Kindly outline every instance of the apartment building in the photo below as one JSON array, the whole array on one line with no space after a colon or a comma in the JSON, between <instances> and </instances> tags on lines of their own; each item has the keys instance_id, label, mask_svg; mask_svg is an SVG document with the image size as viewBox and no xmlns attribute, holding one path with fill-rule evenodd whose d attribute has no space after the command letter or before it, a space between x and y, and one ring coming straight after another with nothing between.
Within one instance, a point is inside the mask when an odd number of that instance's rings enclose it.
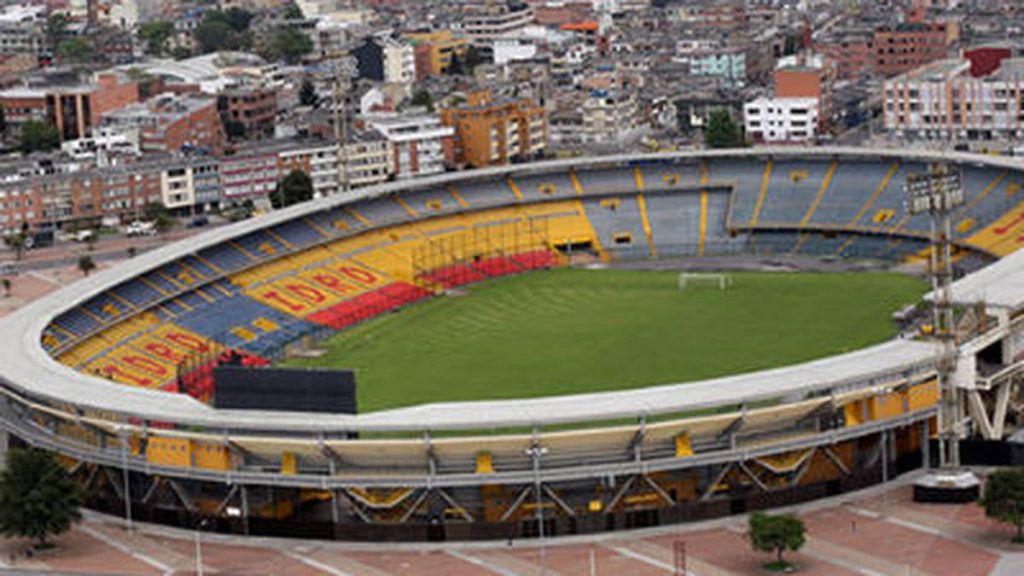
<instances>
[{"instance_id":1,"label":"apartment building","mask_svg":"<svg viewBox=\"0 0 1024 576\"><path fill-rule=\"evenodd\" d=\"M874 35L875 69L885 77L901 74L930 62L947 58L948 44L952 38L951 31L946 23L906 22L894 26L882 27L876 30Z\"/></svg>"},{"instance_id":2,"label":"apartment building","mask_svg":"<svg viewBox=\"0 0 1024 576\"><path fill-rule=\"evenodd\" d=\"M534 12L531 6L518 0L484 0L483 2L470 4L462 19L462 30L471 43L475 45L485 46L498 38L511 35L525 28L533 22Z\"/></svg>"},{"instance_id":3,"label":"apartment building","mask_svg":"<svg viewBox=\"0 0 1024 576\"><path fill-rule=\"evenodd\" d=\"M819 121L818 99L793 97L781 98L761 97L744 104L744 126L748 138L757 143L789 144L811 142L817 137Z\"/></svg>"},{"instance_id":4,"label":"apartment building","mask_svg":"<svg viewBox=\"0 0 1024 576\"><path fill-rule=\"evenodd\" d=\"M379 133L390 149L389 153L391 164L390 172L398 179L402 179L440 173L454 160L454 127L443 125L440 118L433 114L388 114L369 117L365 118L367 126Z\"/></svg>"},{"instance_id":5,"label":"apartment building","mask_svg":"<svg viewBox=\"0 0 1024 576\"><path fill-rule=\"evenodd\" d=\"M495 100L489 90L469 94L466 103L439 111L443 125L453 127L455 132L455 151L454 156L456 164L477 167L505 164L514 159L525 159L541 154L548 146L547 111L529 98L517 99Z\"/></svg>"},{"instance_id":6,"label":"apartment building","mask_svg":"<svg viewBox=\"0 0 1024 576\"><path fill-rule=\"evenodd\" d=\"M99 74L93 83L66 83L56 79L44 78L41 82L0 91L0 104L6 113L5 120L16 128L25 121L31 119L46 121L56 127L61 140L74 140L88 136L93 128L99 126L105 113L121 109L139 101L138 83L133 81L123 81L113 74Z\"/></svg>"},{"instance_id":7,"label":"apartment building","mask_svg":"<svg viewBox=\"0 0 1024 576\"><path fill-rule=\"evenodd\" d=\"M995 141L1014 142L1024 137L1024 58L1009 58L1001 60L998 68L984 75L972 75L972 62L967 59L950 59L938 61L887 80L884 85L884 121L886 130L896 137L914 140L956 141L975 146Z\"/></svg>"},{"instance_id":8,"label":"apartment building","mask_svg":"<svg viewBox=\"0 0 1024 576\"><path fill-rule=\"evenodd\" d=\"M429 77L447 74L450 67L453 55L460 57L464 56L469 45L467 39L455 36L452 30L444 30L407 32L402 36L412 44L415 75L416 81L421 81Z\"/></svg>"},{"instance_id":9,"label":"apartment building","mask_svg":"<svg viewBox=\"0 0 1024 576\"><path fill-rule=\"evenodd\" d=\"M627 89L608 89L606 90L591 90L581 104L582 120L580 139L582 144L611 145L625 141L636 135L640 121L640 108L635 91Z\"/></svg>"}]
</instances>

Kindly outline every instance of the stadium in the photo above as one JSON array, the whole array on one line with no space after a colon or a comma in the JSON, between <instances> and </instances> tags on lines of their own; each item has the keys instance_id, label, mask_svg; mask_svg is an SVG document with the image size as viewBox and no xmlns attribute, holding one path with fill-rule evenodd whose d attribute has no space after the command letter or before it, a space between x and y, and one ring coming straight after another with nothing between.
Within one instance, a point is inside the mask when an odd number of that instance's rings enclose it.
<instances>
[{"instance_id":1,"label":"stadium","mask_svg":"<svg viewBox=\"0 0 1024 576\"><path fill-rule=\"evenodd\" d=\"M236 381L232 405L220 391L221 373L258 378L270 367L317 364L323 343L404 319L444 300L487 307L483 292L544 279L550 298L525 302L535 323L575 269L666 262L667 294L719 299L716 315L755 278L725 273L680 274L669 264L731 257L766 262L785 257L864 266L928 261L931 219L906 212L904 182L936 162L958 170L966 198L953 214L958 317L958 384L968 405L960 429L965 437L996 440L1006 436L1008 407L1024 347L1019 321L1024 265L1016 249L1024 243L1024 171L1013 159L962 154L834 148L771 148L572 159L451 174L372 187L347 196L317 199L145 253L35 301L5 320L0 329L8 345L0 349L3 422L12 439L58 452L88 490L90 507L136 519L191 527L201 518L222 532L354 540L460 540L592 533L710 518L810 500L886 481L904 471L928 465L940 399L937 375L940 347L931 339L890 331L842 337L845 322L920 301L923 284L907 287L880 308L861 312L878 295L865 285L781 287L801 299L828 289L869 295L843 301L853 314L832 316L833 302L814 308L813 322L839 324L838 336L814 350L793 342L772 358L738 358L742 316L715 349L722 360L710 373L673 364L674 381L646 369L645 345L626 349L625 373L563 387L515 382L488 390L486 372L475 389L435 377L426 404L414 392L431 358L384 347L380 353L400 367L398 386L372 398L363 412L269 409ZM756 341L787 340L801 329L783 307L751 337ZM436 327L457 336L461 328L431 316L410 339ZM501 353L490 350L471 367L501 371ZM618 295L597 290L595 316ZM500 327L503 316L483 314L478 322ZM618 314L657 315L660 310L635 307ZM376 340L411 329L402 323ZM542 374L547 363L520 362ZM536 349L553 347L539 334ZM630 324L631 338L647 328Z\"/></svg>"}]
</instances>

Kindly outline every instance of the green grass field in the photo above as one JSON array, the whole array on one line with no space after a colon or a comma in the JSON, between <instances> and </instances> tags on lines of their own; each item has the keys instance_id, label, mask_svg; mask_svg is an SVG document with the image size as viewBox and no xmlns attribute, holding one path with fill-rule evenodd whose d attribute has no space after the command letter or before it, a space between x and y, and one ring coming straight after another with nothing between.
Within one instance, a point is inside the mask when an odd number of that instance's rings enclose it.
<instances>
[{"instance_id":1,"label":"green grass field","mask_svg":"<svg viewBox=\"0 0 1024 576\"><path fill-rule=\"evenodd\" d=\"M287 361L290 366L353 368L357 371L358 400L361 412L428 402L526 397L628 388L704 379L800 362L867 346L894 335L889 313L920 298L927 286L917 279L898 274L735 273L733 286L725 291L706 285L677 290L677 272L562 269L494 280L470 286L464 295L440 297L373 320L336 335L321 344L327 352L319 358Z\"/></svg>"}]
</instances>

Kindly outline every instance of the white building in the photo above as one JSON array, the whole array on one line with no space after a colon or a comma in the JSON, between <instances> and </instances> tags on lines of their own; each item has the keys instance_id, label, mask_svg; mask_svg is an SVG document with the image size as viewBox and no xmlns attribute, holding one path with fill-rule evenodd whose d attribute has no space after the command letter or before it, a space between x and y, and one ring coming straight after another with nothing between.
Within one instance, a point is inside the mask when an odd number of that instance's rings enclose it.
<instances>
[{"instance_id":1,"label":"white building","mask_svg":"<svg viewBox=\"0 0 1024 576\"><path fill-rule=\"evenodd\" d=\"M812 141L816 138L819 114L817 98L773 98L761 97L744 105L744 125L747 136L755 142L774 143L796 143Z\"/></svg>"},{"instance_id":2,"label":"white building","mask_svg":"<svg viewBox=\"0 0 1024 576\"><path fill-rule=\"evenodd\" d=\"M413 45L389 39L382 43L382 49L384 81L390 83L411 84L415 79L415 57Z\"/></svg>"},{"instance_id":3,"label":"white building","mask_svg":"<svg viewBox=\"0 0 1024 576\"><path fill-rule=\"evenodd\" d=\"M454 128L442 125L439 116L432 114L382 114L365 117L367 126L379 132L389 144L391 148L392 173L399 179L441 173L445 168L445 148L451 146L451 142L454 137Z\"/></svg>"},{"instance_id":4,"label":"white building","mask_svg":"<svg viewBox=\"0 0 1024 576\"><path fill-rule=\"evenodd\" d=\"M493 61L495 65L501 66L511 62L533 59L537 53L537 48L536 44L528 40L519 38L501 38L494 41L492 45L493 57Z\"/></svg>"}]
</instances>

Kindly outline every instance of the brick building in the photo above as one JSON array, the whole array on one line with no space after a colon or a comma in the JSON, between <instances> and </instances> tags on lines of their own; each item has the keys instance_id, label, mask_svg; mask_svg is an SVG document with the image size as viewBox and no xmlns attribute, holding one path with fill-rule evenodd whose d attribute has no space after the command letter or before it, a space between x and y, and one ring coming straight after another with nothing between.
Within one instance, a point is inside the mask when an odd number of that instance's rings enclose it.
<instances>
[{"instance_id":1,"label":"brick building","mask_svg":"<svg viewBox=\"0 0 1024 576\"><path fill-rule=\"evenodd\" d=\"M217 96L217 107L226 130L232 122L239 125L243 133L241 137L255 139L268 138L274 135L276 117L278 104L276 91L267 87L239 86L226 89Z\"/></svg>"},{"instance_id":2,"label":"brick building","mask_svg":"<svg viewBox=\"0 0 1024 576\"><path fill-rule=\"evenodd\" d=\"M138 128L140 136L140 147L143 152L170 152L196 150L217 153L223 146L225 138L215 98L193 95L162 94L144 103L135 104L105 115L104 122L108 126L122 128Z\"/></svg>"},{"instance_id":3,"label":"brick building","mask_svg":"<svg viewBox=\"0 0 1024 576\"><path fill-rule=\"evenodd\" d=\"M934 61L946 58L949 43L953 38L952 32L946 23L907 22L893 26L880 28L875 31L873 42L875 57L875 71L886 77L895 76Z\"/></svg>"},{"instance_id":4,"label":"brick building","mask_svg":"<svg viewBox=\"0 0 1024 576\"><path fill-rule=\"evenodd\" d=\"M113 74L101 74L96 77L96 82L89 84L45 84L40 86L18 87L0 91L0 103L3 107L9 123L17 125L29 119L42 120L55 126L62 141L86 137L92 128L100 125L103 115L109 112L121 109L139 101L139 87L136 81L123 81Z\"/></svg>"}]
</instances>

